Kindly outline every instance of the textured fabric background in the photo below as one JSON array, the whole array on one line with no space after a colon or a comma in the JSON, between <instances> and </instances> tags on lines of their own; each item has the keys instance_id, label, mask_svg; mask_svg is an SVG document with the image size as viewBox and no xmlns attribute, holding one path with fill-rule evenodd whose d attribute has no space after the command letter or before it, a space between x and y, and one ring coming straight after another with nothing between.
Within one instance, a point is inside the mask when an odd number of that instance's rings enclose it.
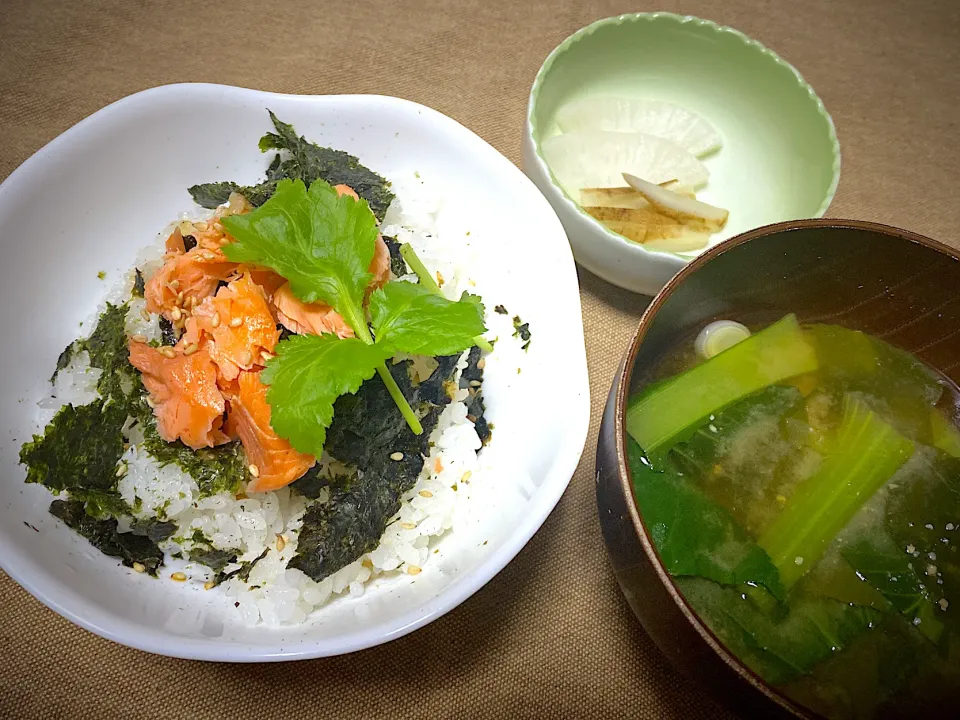
<instances>
[{"instance_id":1,"label":"textured fabric background","mask_svg":"<svg viewBox=\"0 0 960 720\"><path fill-rule=\"evenodd\" d=\"M56 135L115 99L148 87L180 81L207 81L289 93L378 93L400 96L434 107L474 130L516 163L528 90L542 59L567 35L593 20L623 12L660 9L699 15L736 27L776 50L796 66L822 97L837 124L843 155L843 176L831 214L896 224L960 246L956 182L960 159L960 8L956 0L775 2L771 0L664 1L661 6L615 1L418 0L371 3L250 2L1 0L0 5L0 179ZM0 572L0 718L182 718L362 717L727 718L711 699L673 672L631 616L608 569L595 512L592 470L598 420L612 375L646 302L581 271L583 311L592 393L592 424L581 464L559 506L525 550L497 578L454 612L414 634L385 646L342 658L258 666L215 665L167 659L120 647L74 626L48 610Z\"/></svg>"}]
</instances>

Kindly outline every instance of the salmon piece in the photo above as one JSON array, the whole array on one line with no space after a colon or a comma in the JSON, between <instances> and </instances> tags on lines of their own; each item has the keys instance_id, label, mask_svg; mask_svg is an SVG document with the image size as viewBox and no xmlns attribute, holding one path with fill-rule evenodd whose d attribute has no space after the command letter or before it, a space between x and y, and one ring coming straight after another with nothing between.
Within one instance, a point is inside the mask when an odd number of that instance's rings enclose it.
<instances>
[{"instance_id":1,"label":"salmon piece","mask_svg":"<svg viewBox=\"0 0 960 720\"><path fill-rule=\"evenodd\" d=\"M186 252L185 244L183 236L179 226L178 226L167 239L165 243L165 249L167 253L176 254L182 254Z\"/></svg>"},{"instance_id":2,"label":"salmon piece","mask_svg":"<svg viewBox=\"0 0 960 720\"><path fill-rule=\"evenodd\" d=\"M170 348L166 348L167 355L144 343L130 341L129 356L131 364L139 370L153 406L159 435L167 442L179 440L194 449L219 445L229 440L222 427L226 405L224 398L217 386L217 369L206 347L188 355Z\"/></svg>"},{"instance_id":3,"label":"salmon piece","mask_svg":"<svg viewBox=\"0 0 960 720\"><path fill-rule=\"evenodd\" d=\"M281 286L287 282L283 277L270 269L257 266L240 266L239 271L248 273L253 281L263 289L268 296L272 296Z\"/></svg>"},{"instance_id":4,"label":"salmon piece","mask_svg":"<svg viewBox=\"0 0 960 720\"><path fill-rule=\"evenodd\" d=\"M274 294L272 300L277 319L283 326L293 333L318 335L329 333L335 334L342 338L354 337L354 331L332 307L323 302L305 303L294 296L289 283L285 283Z\"/></svg>"},{"instance_id":5,"label":"salmon piece","mask_svg":"<svg viewBox=\"0 0 960 720\"><path fill-rule=\"evenodd\" d=\"M332 307L323 302L305 303L294 295L289 284L285 283L276 289L272 298L273 305L278 321L288 330L297 334L319 334L331 333L343 338L354 337L354 331ZM379 233L375 245L375 250L369 269L373 277L367 291L367 295L387 282L390 276L390 252ZM357 194L347 185L336 185L335 189L339 195L348 195L359 200Z\"/></svg>"},{"instance_id":6,"label":"salmon piece","mask_svg":"<svg viewBox=\"0 0 960 720\"><path fill-rule=\"evenodd\" d=\"M386 284L390 278L391 268L391 259L389 250L382 238L378 232L374 255L368 270L374 276L367 291L367 295L374 290L379 288Z\"/></svg>"},{"instance_id":7,"label":"salmon piece","mask_svg":"<svg viewBox=\"0 0 960 720\"><path fill-rule=\"evenodd\" d=\"M261 381L259 372L241 372L237 380L237 393L231 397L229 403L228 428L238 436L245 450L249 463L256 468L247 487L247 493L268 492L288 485L302 476L315 464L314 456L302 453L292 447L288 441L278 436L270 425L271 410L266 398L267 388Z\"/></svg>"},{"instance_id":8,"label":"salmon piece","mask_svg":"<svg viewBox=\"0 0 960 720\"><path fill-rule=\"evenodd\" d=\"M192 345L206 347L219 372L221 384L236 379L242 370L249 370L264 365L263 353L272 353L280 335L264 291L247 272L196 306L186 322L184 333L177 345L184 348Z\"/></svg>"},{"instance_id":9,"label":"salmon piece","mask_svg":"<svg viewBox=\"0 0 960 720\"><path fill-rule=\"evenodd\" d=\"M220 281L225 281L237 270L237 264L228 261L220 248L210 249L200 246L198 241L198 245L187 252L170 258L147 282L144 293L148 311L152 313L162 313L169 319L173 319L173 311L178 305L178 296L185 302L194 297L198 302L214 294Z\"/></svg>"}]
</instances>

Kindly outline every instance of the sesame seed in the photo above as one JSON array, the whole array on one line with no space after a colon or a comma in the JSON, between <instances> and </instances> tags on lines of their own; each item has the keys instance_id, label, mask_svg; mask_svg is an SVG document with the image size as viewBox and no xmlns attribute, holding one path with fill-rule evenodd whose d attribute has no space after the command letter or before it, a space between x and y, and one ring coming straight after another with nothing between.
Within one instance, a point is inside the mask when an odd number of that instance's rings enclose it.
<instances>
[{"instance_id":1,"label":"sesame seed","mask_svg":"<svg viewBox=\"0 0 960 720\"><path fill-rule=\"evenodd\" d=\"M254 478L258 478L260 475L260 471L257 465L251 464L247 467L249 472Z\"/></svg>"},{"instance_id":2,"label":"sesame seed","mask_svg":"<svg viewBox=\"0 0 960 720\"><path fill-rule=\"evenodd\" d=\"M945 598L941 598L938 602L938 604L943 611L946 611L949 605L949 601Z\"/></svg>"},{"instance_id":3,"label":"sesame seed","mask_svg":"<svg viewBox=\"0 0 960 720\"><path fill-rule=\"evenodd\" d=\"M433 493L431 491L427 490L421 490L418 494L422 497L426 498L430 498L433 497Z\"/></svg>"},{"instance_id":4,"label":"sesame seed","mask_svg":"<svg viewBox=\"0 0 960 720\"><path fill-rule=\"evenodd\" d=\"M390 459L391 459L395 461L399 461L403 460L404 456L402 452L396 451L398 452L395 452L390 455Z\"/></svg>"},{"instance_id":5,"label":"sesame seed","mask_svg":"<svg viewBox=\"0 0 960 720\"><path fill-rule=\"evenodd\" d=\"M274 354L269 352L265 350L261 350L260 355L265 362L271 360L276 356Z\"/></svg>"},{"instance_id":6,"label":"sesame seed","mask_svg":"<svg viewBox=\"0 0 960 720\"><path fill-rule=\"evenodd\" d=\"M467 483L471 477L473 472L469 470L465 472L461 478L461 482Z\"/></svg>"},{"instance_id":7,"label":"sesame seed","mask_svg":"<svg viewBox=\"0 0 960 720\"><path fill-rule=\"evenodd\" d=\"M927 576L935 576L937 573L937 567L932 564L928 564L925 571Z\"/></svg>"},{"instance_id":8,"label":"sesame seed","mask_svg":"<svg viewBox=\"0 0 960 720\"><path fill-rule=\"evenodd\" d=\"M171 313L171 318L175 321L181 320L182 316L182 310L178 307L174 307Z\"/></svg>"},{"instance_id":9,"label":"sesame seed","mask_svg":"<svg viewBox=\"0 0 960 720\"><path fill-rule=\"evenodd\" d=\"M184 295L183 296L183 291L179 291L177 294L176 299L177 304L182 304Z\"/></svg>"},{"instance_id":10,"label":"sesame seed","mask_svg":"<svg viewBox=\"0 0 960 720\"><path fill-rule=\"evenodd\" d=\"M204 588L205 590L209 590L215 587L216 586L216 582L212 580L210 581L209 581L204 584Z\"/></svg>"},{"instance_id":11,"label":"sesame seed","mask_svg":"<svg viewBox=\"0 0 960 720\"><path fill-rule=\"evenodd\" d=\"M141 309L140 314L141 318L145 320L145 321L149 321L150 319L150 313L145 309Z\"/></svg>"},{"instance_id":12,"label":"sesame seed","mask_svg":"<svg viewBox=\"0 0 960 720\"><path fill-rule=\"evenodd\" d=\"M201 254L204 259L209 261L214 259L215 257L214 253L208 250L204 250Z\"/></svg>"},{"instance_id":13,"label":"sesame seed","mask_svg":"<svg viewBox=\"0 0 960 720\"><path fill-rule=\"evenodd\" d=\"M179 288L180 284L179 280L175 279L172 279L168 284L168 285L171 289L176 290Z\"/></svg>"},{"instance_id":14,"label":"sesame seed","mask_svg":"<svg viewBox=\"0 0 960 720\"><path fill-rule=\"evenodd\" d=\"M126 463L120 463L117 468L115 475L117 477L121 477L125 475L128 469Z\"/></svg>"},{"instance_id":15,"label":"sesame seed","mask_svg":"<svg viewBox=\"0 0 960 720\"><path fill-rule=\"evenodd\" d=\"M906 545L906 552L910 554L912 554L915 550L915 546L911 544Z\"/></svg>"},{"instance_id":16,"label":"sesame seed","mask_svg":"<svg viewBox=\"0 0 960 720\"><path fill-rule=\"evenodd\" d=\"M476 387L480 387L482 385L481 381L475 380L471 380L469 383L470 386L476 388Z\"/></svg>"},{"instance_id":17,"label":"sesame seed","mask_svg":"<svg viewBox=\"0 0 960 720\"><path fill-rule=\"evenodd\" d=\"M253 357L252 353L248 350L247 350L242 353L240 358L241 364L245 365L249 365L253 362Z\"/></svg>"},{"instance_id":18,"label":"sesame seed","mask_svg":"<svg viewBox=\"0 0 960 720\"><path fill-rule=\"evenodd\" d=\"M197 343L190 343L184 347L183 352L184 356L188 356L198 351L199 347Z\"/></svg>"},{"instance_id":19,"label":"sesame seed","mask_svg":"<svg viewBox=\"0 0 960 720\"><path fill-rule=\"evenodd\" d=\"M166 347L161 347L159 350L160 353L166 357L171 359L175 357L176 354L173 348L168 346Z\"/></svg>"},{"instance_id":20,"label":"sesame seed","mask_svg":"<svg viewBox=\"0 0 960 720\"><path fill-rule=\"evenodd\" d=\"M477 368L482 371L485 367L486 363L486 358L482 358L477 362Z\"/></svg>"},{"instance_id":21,"label":"sesame seed","mask_svg":"<svg viewBox=\"0 0 960 720\"><path fill-rule=\"evenodd\" d=\"M138 343L143 343L147 342L147 337L142 334L135 334L131 336L131 340Z\"/></svg>"},{"instance_id":22,"label":"sesame seed","mask_svg":"<svg viewBox=\"0 0 960 720\"><path fill-rule=\"evenodd\" d=\"M239 327L243 324L243 320L240 316L232 319L229 323L230 328L235 328Z\"/></svg>"},{"instance_id":23,"label":"sesame seed","mask_svg":"<svg viewBox=\"0 0 960 720\"><path fill-rule=\"evenodd\" d=\"M407 573L410 575L417 575L422 572L422 568L418 566L414 565L407 566Z\"/></svg>"},{"instance_id":24,"label":"sesame seed","mask_svg":"<svg viewBox=\"0 0 960 720\"><path fill-rule=\"evenodd\" d=\"M152 409L156 407L154 402L148 395L145 399L147 405Z\"/></svg>"},{"instance_id":25,"label":"sesame seed","mask_svg":"<svg viewBox=\"0 0 960 720\"><path fill-rule=\"evenodd\" d=\"M409 530L411 529L415 529L416 528L416 524L411 522L402 522L401 524L401 528Z\"/></svg>"},{"instance_id":26,"label":"sesame seed","mask_svg":"<svg viewBox=\"0 0 960 720\"><path fill-rule=\"evenodd\" d=\"M798 566L803 564L804 560L802 556L797 556L794 561L797 566L798 564Z\"/></svg>"},{"instance_id":27,"label":"sesame seed","mask_svg":"<svg viewBox=\"0 0 960 720\"><path fill-rule=\"evenodd\" d=\"M283 536L278 534L276 542L276 549L278 552L282 552L286 544L286 542Z\"/></svg>"},{"instance_id":28,"label":"sesame seed","mask_svg":"<svg viewBox=\"0 0 960 720\"><path fill-rule=\"evenodd\" d=\"M138 573L143 573L146 569L144 565L138 562L134 562L132 566L133 570Z\"/></svg>"},{"instance_id":29,"label":"sesame seed","mask_svg":"<svg viewBox=\"0 0 960 720\"><path fill-rule=\"evenodd\" d=\"M220 324L220 316L219 312L215 312L211 319L211 326L216 329Z\"/></svg>"},{"instance_id":30,"label":"sesame seed","mask_svg":"<svg viewBox=\"0 0 960 720\"><path fill-rule=\"evenodd\" d=\"M187 579L186 575L182 572L176 572L170 575L172 580L179 582L183 582Z\"/></svg>"},{"instance_id":31,"label":"sesame seed","mask_svg":"<svg viewBox=\"0 0 960 720\"><path fill-rule=\"evenodd\" d=\"M204 231L208 229L208 225L205 221L202 221L194 223L194 227L199 231Z\"/></svg>"}]
</instances>

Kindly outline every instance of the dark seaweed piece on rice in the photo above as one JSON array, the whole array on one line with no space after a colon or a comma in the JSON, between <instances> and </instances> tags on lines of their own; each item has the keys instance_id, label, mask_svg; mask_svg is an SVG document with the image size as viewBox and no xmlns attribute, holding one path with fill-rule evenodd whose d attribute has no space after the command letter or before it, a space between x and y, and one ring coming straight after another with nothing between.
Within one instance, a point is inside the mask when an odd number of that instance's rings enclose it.
<instances>
[{"instance_id":1,"label":"dark seaweed piece on rice","mask_svg":"<svg viewBox=\"0 0 960 720\"><path fill-rule=\"evenodd\" d=\"M401 277L410 273L410 271L400 251L401 244L394 237L382 236L382 238L389 251L391 271L395 277Z\"/></svg>"},{"instance_id":2,"label":"dark seaweed piece on rice","mask_svg":"<svg viewBox=\"0 0 960 720\"><path fill-rule=\"evenodd\" d=\"M125 566L133 567L136 562L148 573L155 576L158 568L163 564L163 553L154 541L144 535L117 532L118 522L112 518L103 520L90 517L85 511L83 502L76 500L54 500L49 509L50 513L59 519L106 555L119 558Z\"/></svg>"},{"instance_id":3,"label":"dark seaweed piece on rice","mask_svg":"<svg viewBox=\"0 0 960 720\"><path fill-rule=\"evenodd\" d=\"M143 298L145 291L145 281L143 275L139 269L135 267L135 279L132 291L132 296L138 298Z\"/></svg>"},{"instance_id":4,"label":"dark seaweed piece on rice","mask_svg":"<svg viewBox=\"0 0 960 720\"><path fill-rule=\"evenodd\" d=\"M468 358L468 364L461 375L460 382L460 388L468 388L469 396L465 402L467 409L467 416L474 424L477 434L484 445L488 442L491 435L491 431L484 415L485 408L482 396L483 369L480 367L481 349L475 345L470 351Z\"/></svg>"},{"instance_id":5,"label":"dark seaweed piece on rice","mask_svg":"<svg viewBox=\"0 0 960 720\"><path fill-rule=\"evenodd\" d=\"M389 520L399 510L401 497L415 485L424 463L430 436L444 407L451 399L443 389L451 382L456 369L456 355L451 362L438 358L440 365L429 378L416 387L411 384L407 361L389 365L390 371L404 395L421 417L423 432L418 436L413 434L378 375L364 383L356 394L341 396L335 404L334 419L327 433L326 451L337 460L360 469L357 477L347 488L331 488L330 503L312 505L305 514L298 542L298 552L289 563L318 582L376 548Z\"/></svg>"},{"instance_id":6,"label":"dark seaweed piece on rice","mask_svg":"<svg viewBox=\"0 0 960 720\"><path fill-rule=\"evenodd\" d=\"M177 334L173 326L172 322L163 316L160 316L159 321L159 326L161 330L161 339L162 345L169 346L175 345L178 339Z\"/></svg>"},{"instance_id":7,"label":"dark seaweed piece on rice","mask_svg":"<svg viewBox=\"0 0 960 720\"><path fill-rule=\"evenodd\" d=\"M356 479L355 475L336 474L332 476L321 474L320 470L321 466L317 463L289 487L304 497L311 499L317 499L324 488L330 487L342 489L348 489L351 483Z\"/></svg>"}]
</instances>

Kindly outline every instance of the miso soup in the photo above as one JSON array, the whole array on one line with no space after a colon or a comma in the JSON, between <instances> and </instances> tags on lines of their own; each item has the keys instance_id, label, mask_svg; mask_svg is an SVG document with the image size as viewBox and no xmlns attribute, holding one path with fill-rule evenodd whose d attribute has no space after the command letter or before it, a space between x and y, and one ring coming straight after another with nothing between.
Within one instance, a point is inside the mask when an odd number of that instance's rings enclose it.
<instances>
[{"instance_id":1,"label":"miso soup","mask_svg":"<svg viewBox=\"0 0 960 720\"><path fill-rule=\"evenodd\" d=\"M960 717L960 433L957 426L958 393L953 385L910 354L867 334L832 325L801 326L792 315L705 359L696 355L692 342L662 360L627 409L627 442L636 503L663 563L684 597L724 645L753 671L794 700L829 718Z\"/></svg>"}]
</instances>

